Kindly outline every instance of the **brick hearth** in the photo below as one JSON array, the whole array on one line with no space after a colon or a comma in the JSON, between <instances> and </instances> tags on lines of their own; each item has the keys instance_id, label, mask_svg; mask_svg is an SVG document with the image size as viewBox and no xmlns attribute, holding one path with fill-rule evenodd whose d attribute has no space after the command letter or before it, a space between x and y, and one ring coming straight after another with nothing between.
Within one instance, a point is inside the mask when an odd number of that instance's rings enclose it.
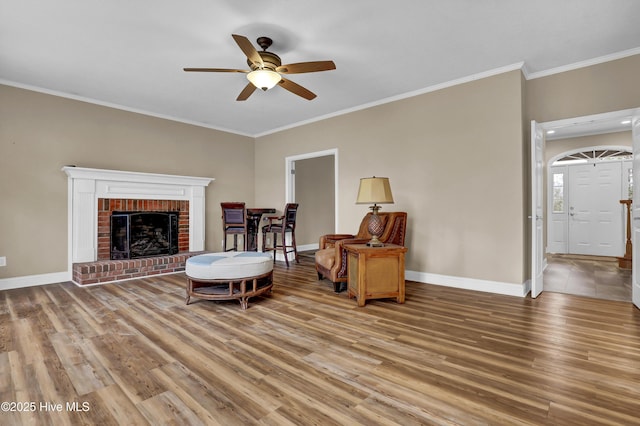
<instances>
[{"instance_id":1,"label":"brick hearth","mask_svg":"<svg viewBox=\"0 0 640 426\"><path fill-rule=\"evenodd\" d=\"M191 257L204 252L189 252L173 255L152 257L148 258L125 260L106 260L91 262L77 263L73 264L73 281L80 285L95 284L127 279L138 278L146 276L170 273L184 271L186 260Z\"/></svg>"}]
</instances>

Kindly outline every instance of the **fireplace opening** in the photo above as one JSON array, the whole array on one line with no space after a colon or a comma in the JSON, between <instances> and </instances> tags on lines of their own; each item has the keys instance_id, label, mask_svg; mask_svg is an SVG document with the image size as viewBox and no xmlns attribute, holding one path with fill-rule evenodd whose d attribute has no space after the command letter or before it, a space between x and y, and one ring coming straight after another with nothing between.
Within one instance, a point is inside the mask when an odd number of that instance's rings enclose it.
<instances>
[{"instance_id":1,"label":"fireplace opening","mask_svg":"<svg viewBox=\"0 0 640 426\"><path fill-rule=\"evenodd\" d=\"M140 212L114 211L111 216L110 229L110 256L112 260L137 258L176 254L179 250L178 245L178 222L179 212Z\"/></svg>"}]
</instances>

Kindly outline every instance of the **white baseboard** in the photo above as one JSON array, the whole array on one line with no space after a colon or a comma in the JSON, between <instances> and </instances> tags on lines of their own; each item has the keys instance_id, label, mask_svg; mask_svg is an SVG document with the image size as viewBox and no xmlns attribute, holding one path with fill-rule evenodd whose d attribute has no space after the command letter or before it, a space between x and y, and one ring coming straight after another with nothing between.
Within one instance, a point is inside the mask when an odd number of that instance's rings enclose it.
<instances>
[{"instance_id":1,"label":"white baseboard","mask_svg":"<svg viewBox=\"0 0 640 426\"><path fill-rule=\"evenodd\" d=\"M108 281L90 284L80 284L72 279L71 282L77 286L83 288L96 286L100 286L108 284L120 283L133 280L147 279L151 278L177 274L183 273L186 271L174 271L172 272L165 272L157 274L128 278Z\"/></svg>"},{"instance_id":2,"label":"white baseboard","mask_svg":"<svg viewBox=\"0 0 640 426\"><path fill-rule=\"evenodd\" d=\"M300 252L315 250L319 250L319 245L320 244L316 243L315 244L299 245L297 247L297 251ZM284 256L281 250L276 251L276 260L279 261L283 261L284 263ZM291 259L293 254L291 252L289 255L288 253L288 258Z\"/></svg>"},{"instance_id":3,"label":"white baseboard","mask_svg":"<svg viewBox=\"0 0 640 426\"><path fill-rule=\"evenodd\" d=\"M404 277L408 280L455 288L487 292L511 296L524 297L530 292L530 281L528 280L522 284L500 282L428 273L407 270ZM0 279L0 290L4 290L20 288L72 281L72 276L71 272L59 272L53 273L43 274ZM299 251L313 250L318 248L318 244L312 244L298 247ZM276 260L285 261L282 253L278 251Z\"/></svg>"},{"instance_id":4,"label":"white baseboard","mask_svg":"<svg viewBox=\"0 0 640 426\"><path fill-rule=\"evenodd\" d=\"M4 290L36 286L57 283L71 281L72 277L71 272L58 272L56 273L52 273L33 275L0 279L0 290Z\"/></svg>"},{"instance_id":5,"label":"white baseboard","mask_svg":"<svg viewBox=\"0 0 640 426\"><path fill-rule=\"evenodd\" d=\"M73 281L72 272L58 272L56 273L51 273L0 279L0 291L5 290L51 284L70 281L77 285L79 285ZM311 244L299 246L297 248L299 252L304 251L318 250L319 246L317 243ZM284 263L284 257L281 251L277 252L276 260L283 261ZM107 282L108 283L113 283L127 280L114 281L116 280ZM106 283L96 283L96 285L101 285ZM83 285L80 287L86 287L90 285ZM292 258L289 254L290 261Z\"/></svg>"},{"instance_id":6,"label":"white baseboard","mask_svg":"<svg viewBox=\"0 0 640 426\"><path fill-rule=\"evenodd\" d=\"M297 251L300 252L315 250L318 250L319 248L319 244L317 243L313 243L315 244L311 244L301 245L297 246Z\"/></svg>"},{"instance_id":7,"label":"white baseboard","mask_svg":"<svg viewBox=\"0 0 640 426\"><path fill-rule=\"evenodd\" d=\"M493 293L512 296L524 297L528 294L527 283L522 284L501 282L443 275L413 271L406 270L405 277L408 280L437 285L455 288Z\"/></svg>"}]
</instances>

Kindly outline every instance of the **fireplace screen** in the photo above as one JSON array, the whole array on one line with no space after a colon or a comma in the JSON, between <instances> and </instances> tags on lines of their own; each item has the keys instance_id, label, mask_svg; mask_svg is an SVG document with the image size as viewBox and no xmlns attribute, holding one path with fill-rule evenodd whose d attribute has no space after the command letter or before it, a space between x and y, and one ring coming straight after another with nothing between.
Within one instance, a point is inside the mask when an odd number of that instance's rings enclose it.
<instances>
[{"instance_id":1,"label":"fireplace screen","mask_svg":"<svg viewBox=\"0 0 640 426\"><path fill-rule=\"evenodd\" d=\"M178 253L178 218L179 212L113 212L111 218L111 259L129 259L162 255L174 254Z\"/></svg>"}]
</instances>

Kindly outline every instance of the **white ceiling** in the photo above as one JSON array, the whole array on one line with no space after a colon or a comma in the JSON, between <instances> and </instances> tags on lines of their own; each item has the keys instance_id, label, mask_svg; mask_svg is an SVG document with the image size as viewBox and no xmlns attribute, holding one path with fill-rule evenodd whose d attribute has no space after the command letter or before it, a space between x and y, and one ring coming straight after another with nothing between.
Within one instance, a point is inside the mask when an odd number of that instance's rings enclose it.
<instances>
[{"instance_id":1,"label":"white ceiling","mask_svg":"<svg viewBox=\"0 0 640 426\"><path fill-rule=\"evenodd\" d=\"M631 131L631 123L633 115L630 111L619 111L614 114L605 114L587 117L581 117L575 123L573 119L563 120L559 120L563 123L557 126L549 125L545 126L547 141L586 136L627 131ZM628 139L631 140L631 135Z\"/></svg>"},{"instance_id":2,"label":"white ceiling","mask_svg":"<svg viewBox=\"0 0 640 426\"><path fill-rule=\"evenodd\" d=\"M27 88L256 137L288 127L433 89L443 85L522 66L530 78L602 60L640 53L640 32L638 0L384 0L264 0L260 1L222 0L66 0L48 1L26 0L0 0L0 83ZM245 102L234 101L247 82L244 73L185 73L183 67L247 68L246 58L232 38L231 33L245 35L252 41L265 34L275 41L270 49L286 63L334 59L337 70L317 73L290 75L290 79L319 95L310 102L277 87L266 92L257 91Z\"/></svg>"}]
</instances>

